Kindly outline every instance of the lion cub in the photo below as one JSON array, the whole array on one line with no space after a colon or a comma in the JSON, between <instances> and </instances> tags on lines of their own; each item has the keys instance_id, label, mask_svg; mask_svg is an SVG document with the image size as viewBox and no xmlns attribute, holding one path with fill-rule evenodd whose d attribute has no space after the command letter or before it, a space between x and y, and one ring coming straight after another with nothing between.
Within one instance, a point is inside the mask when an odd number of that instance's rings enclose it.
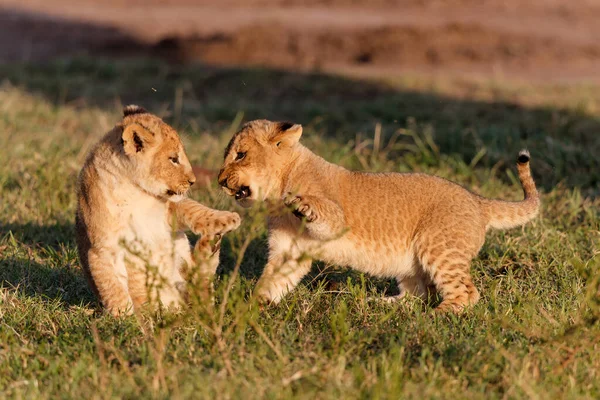
<instances>
[{"instance_id":1,"label":"lion cub","mask_svg":"<svg viewBox=\"0 0 600 400\"><path fill-rule=\"evenodd\" d=\"M376 276L397 278L402 296L406 293L426 298L430 286L434 286L443 298L438 310L460 311L467 305L477 303L479 296L470 276L470 263L483 245L486 231L490 228L505 229L521 225L535 217L539 209L540 200L530 173L528 151L520 151L517 166L525 197L524 201L514 202L486 199L442 178L416 173L366 173L350 171L326 161L299 143L303 127L295 124L257 120L248 123L234 135L226 149L224 163L218 179L224 191L244 206L249 206L255 201L281 201L295 212L269 216L269 259L255 291L259 298L276 303L290 290L294 288L311 267L311 260L316 259L339 265L345 265Z\"/></svg>"},{"instance_id":2,"label":"lion cub","mask_svg":"<svg viewBox=\"0 0 600 400\"><path fill-rule=\"evenodd\" d=\"M220 235L237 228L241 218L235 213L214 210L184 197L195 178L177 132L158 117L135 105L125 107L123 119L92 148L79 175L78 186L78 206L76 216L76 236L80 261L90 285L107 311L114 315L131 313L147 302L159 302L168 307L178 307L182 302L182 292L186 289L181 269L194 263L187 235L182 232L173 232L172 225L187 227L206 238ZM218 251L203 265L213 273L217 266L219 255ZM200 240L201 246L208 246L207 240Z\"/></svg>"}]
</instances>

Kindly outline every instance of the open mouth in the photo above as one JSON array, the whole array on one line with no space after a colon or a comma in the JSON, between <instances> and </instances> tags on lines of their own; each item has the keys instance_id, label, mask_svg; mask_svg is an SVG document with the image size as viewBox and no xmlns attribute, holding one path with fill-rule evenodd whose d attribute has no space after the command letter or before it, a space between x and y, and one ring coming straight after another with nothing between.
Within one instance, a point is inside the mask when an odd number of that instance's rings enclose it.
<instances>
[{"instance_id":1,"label":"open mouth","mask_svg":"<svg viewBox=\"0 0 600 400\"><path fill-rule=\"evenodd\" d=\"M250 188L247 186L241 186L237 192L235 192L235 199L237 200L241 200L246 198L250 196L251 194Z\"/></svg>"}]
</instances>

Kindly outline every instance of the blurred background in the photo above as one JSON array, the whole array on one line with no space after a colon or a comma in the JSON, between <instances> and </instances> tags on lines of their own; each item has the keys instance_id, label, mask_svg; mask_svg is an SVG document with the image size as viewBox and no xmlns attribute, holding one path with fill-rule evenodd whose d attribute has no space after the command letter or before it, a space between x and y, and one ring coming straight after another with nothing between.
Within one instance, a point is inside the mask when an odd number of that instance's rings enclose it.
<instances>
[{"instance_id":1,"label":"blurred background","mask_svg":"<svg viewBox=\"0 0 600 400\"><path fill-rule=\"evenodd\" d=\"M116 57L149 56L182 63L206 63L225 66L264 66L303 71L330 71L375 76L400 74L404 72L461 77L507 78L541 82L572 82L599 79L598 62L600 58L600 5L593 1L529 0L282 0L129 0L50 0L3 0L0 15L0 60L4 62L27 61L45 61L61 56L77 54L106 55Z\"/></svg>"},{"instance_id":2,"label":"blurred background","mask_svg":"<svg viewBox=\"0 0 600 400\"><path fill-rule=\"evenodd\" d=\"M78 0L3 0L0 4L0 77L4 84L39 97L52 104L81 110L96 107L116 114L123 104L138 103L154 111L193 137L204 134L214 138L241 121L256 118L285 119L304 124L313 137L329 138L339 144L379 154L377 147L386 144L401 130L417 135L434 156L430 163L437 163L440 155L451 155L472 166L510 168L518 148L529 145L536 160L533 166L542 186L549 188L563 181L595 195L598 191L598 106L600 78L600 6L596 1L526 0L214 0ZM198 165L214 168L220 161L212 144L192 155ZM350 166L366 169L385 168L356 158ZM98 131L108 130L113 122L100 119ZM398 160L398 151L387 158Z\"/></svg>"}]
</instances>

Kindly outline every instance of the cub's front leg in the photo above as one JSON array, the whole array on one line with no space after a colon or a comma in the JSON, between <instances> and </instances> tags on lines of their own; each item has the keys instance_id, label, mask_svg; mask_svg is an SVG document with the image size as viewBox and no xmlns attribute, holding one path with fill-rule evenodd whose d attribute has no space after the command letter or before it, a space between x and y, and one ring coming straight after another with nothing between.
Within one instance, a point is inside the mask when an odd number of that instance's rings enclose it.
<instances>
[{"instance_id":1,"label":"cub's front leg","mask_svg":"<svg viewBox=\"0 0 600 400\"><path fill-rule=\"evenodd\" d=\"M179 226L184 226L188 228L196 234L207 235L223 235L238 228L241 222L240 216L234 212L216 210L203 205L191 199L186 198L179 202L170 204L170 212L175 214L176 220Z\"/></svg>"},{"instance_id":2,"label":"cub's front leg","mask_svg":"<svg viewBox=\"0 0 600 400\"><path fill-rule=\"evenodd\" d=\"M312 259L305 254L303 254L301 250L293 240L290 232L274 229L269 234L269 254L268 261L254 291L256 297L262 302L277 304L283 297L283 296L296 287L303 277L311 270Z\"/></svg>"},{"instance_id":3,"label":"cub's front leg","mask_svg":"<svg viewBox=\"0 0 600 400\"><path fill-rule=\"evenodd\" d=\"M185 199L177 203L172 203L171 210L175 215L178 225L187 227L195 233L201 235L193 251L193 262L188 265L189 269L183 273L191 284L200 288L202 297L206 299L210 298L211 288L210 282L215 273L219 263L220 251L220 240L223 235L239 227L241 219L237 213L211 209L191 199Z\"/></svg>"},{"instance_id":4,"label":"cub's front leg","mask_svg":"<svg viewBox=\"0 0 600 400\"><path fill-rule=\"evenodd\" d=\"M319 240L329 240L337 238L343 234L346 227L344 213L341 207L335 202L326 198L310 195L297 195L287 194L283 199L285 205L293 209L294 216L306 221L306 230L312 238Z\"/></svg>"}]
</instances>

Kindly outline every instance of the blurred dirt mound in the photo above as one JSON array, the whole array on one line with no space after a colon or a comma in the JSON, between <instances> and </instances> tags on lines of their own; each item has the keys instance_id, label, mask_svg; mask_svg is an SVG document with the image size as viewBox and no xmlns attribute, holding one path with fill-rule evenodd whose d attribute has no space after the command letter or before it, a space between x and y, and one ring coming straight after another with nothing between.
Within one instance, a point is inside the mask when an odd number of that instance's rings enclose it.
<instances>
[{"instance_id":1,"label":"blurred dirt mound","mask_svg":"<svg viewBox=\"0 0 600 400\"><path fill-rule=\"evenodd\" d=\"M170 61L185 63L197 61L218 65L257 65L306 70L335 69L350 66L391 68L465 68L469 70L501 69L507 71L530 71L534 73L540 69L551 69L600 66L600 46L589 44L573 44L553 38L543 38L493 30L477 24L451 23L440 27L414 26L392 26L362 30L312 31L300 32L278 24L249 26L232 33L219 33L203 36L165 38L152 47L153 53Z\"/></svg>"},{"instance_id":2,"label":"blurred dirt mound","mask_svg":"<svg viewBox=\"0 0 600 400\"><path fill-rule=\"evenodd\" d=\"M407 72L461 75L494 76L549 81L591 79L600 80L600 5L590 1L530 0L459 0L451 2L439 0L213 0L78 0L4 0L0 10L0 62L45 60L57 55L77 53L105 54L117 57L147 55L181 63L199 62L231 66L257 65L297 70L323 70L329 72L353 72L390 75Z\"/></svg>"}]
</instances>

